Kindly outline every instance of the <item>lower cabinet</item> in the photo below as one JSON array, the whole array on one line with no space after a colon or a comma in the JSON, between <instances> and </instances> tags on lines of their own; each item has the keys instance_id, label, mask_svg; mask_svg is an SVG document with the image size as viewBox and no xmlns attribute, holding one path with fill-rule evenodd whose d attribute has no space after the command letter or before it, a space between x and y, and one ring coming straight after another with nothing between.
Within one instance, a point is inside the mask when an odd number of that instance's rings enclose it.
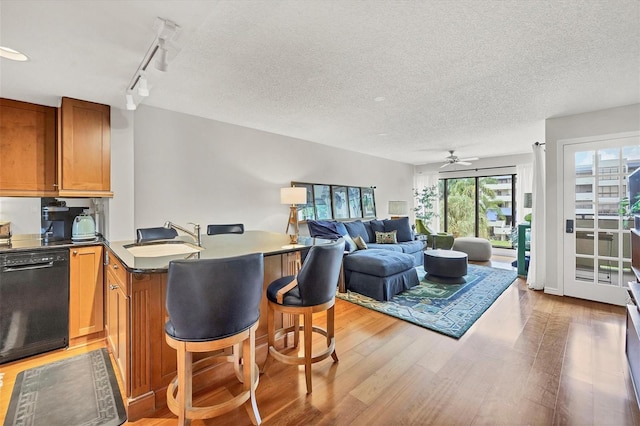
<instances>
[{"instance_id":1,"label":"lower cabinet","mask_svg":"<svg viewBox=\"0 0 640 426\"><path fill-rule=\"evenodd\" d=\"M105 321L105 327L107 343L116 362L119 371L123 381L126 396L130 396L129 364L130 366L129 349L129 312L128 279L126 271L123 267L113 255L108 255L105 264L105 274L106 278L105 295L105 306L106 310Z\"/></svg>"},{"instance_id":2,"label":"lower cabinet","mask_svg":"<svg viewBox=\"0 0 640 426\"><path fill-rule=\"evenodd\" d=\"M70 291L69 302L69 337L71 346L89 340L103 337L104 323L103 294L103 272L102 268L103 246L87 246L70 248L70 256L69 287Z\"/></svg>"}]
</instances>

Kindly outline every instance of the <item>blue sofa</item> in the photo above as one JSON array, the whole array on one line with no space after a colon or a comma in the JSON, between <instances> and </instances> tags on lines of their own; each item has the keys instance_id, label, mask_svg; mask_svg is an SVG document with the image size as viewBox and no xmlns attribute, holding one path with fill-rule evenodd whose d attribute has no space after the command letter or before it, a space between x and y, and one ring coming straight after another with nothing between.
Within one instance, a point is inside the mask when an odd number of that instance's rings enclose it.
<instances>
[{"instance_id":1,"label":"blue sofa","mask_svg":"<svg viewBox=\"0 0 640 426\"><path fill-rule=\"evenodd\" d=\"M330 239L344 238L346 242L346 254L343 261L345 286L349 290L383 301L389 300L394 295L418 284L418 279L415 267L423 264L423 255L424 245L422 241L416 241L410 227L408 217L399 219L343 222L327 221L307 221L310 236ZM395 241L387 243L376 242L376 232L395 235Z\"/></svg>"}]
</instances>

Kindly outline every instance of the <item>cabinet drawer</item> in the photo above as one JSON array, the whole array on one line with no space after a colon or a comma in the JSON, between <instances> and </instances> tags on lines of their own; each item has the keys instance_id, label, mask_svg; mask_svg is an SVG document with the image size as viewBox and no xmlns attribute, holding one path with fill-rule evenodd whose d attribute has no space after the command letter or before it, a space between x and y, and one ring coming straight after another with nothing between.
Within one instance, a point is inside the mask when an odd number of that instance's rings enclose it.
<instances>
[{"instance_id":1,"label":"cabinet drawer","mask_svg":"<svg viewBox=\"0 0 640 426\"><path fill-rule=\"evenodd\" d=\"M118 282L125 295L129 295L128 282L127 278L128 274L125 268L122 264L112 252L108 252L107 262L106 267L108 272L112 273L114 277Z\"/></svg>"}]
</instances>

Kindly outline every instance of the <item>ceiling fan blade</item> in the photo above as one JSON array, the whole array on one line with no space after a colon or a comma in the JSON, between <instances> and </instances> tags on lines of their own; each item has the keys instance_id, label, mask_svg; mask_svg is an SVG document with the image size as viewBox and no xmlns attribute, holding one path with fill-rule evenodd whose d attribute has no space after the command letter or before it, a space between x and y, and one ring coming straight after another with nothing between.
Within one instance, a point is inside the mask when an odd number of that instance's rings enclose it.
<instances>
[{"instance_id":1,"label":"ceiling fan blade","mask_svg":"<svg viewBox=\"0 0 640 426\"><path fill-rule=\"evenodd\" d=\"M452 163L448 162L446 163L445 163L441 166L439 167L442 168L443 168L448 166Z\"/></svg>"},{"instance_id":2,"label":"ceiling fan blade","mask_svg":"<svg viewBox=\"0 0 640 426\"><path fill-rule=\"evenodd\" d=\"M473 157L469 158L466 158L457 160L460 162L463 162L476 161L480 159L477 157Z\"/></svg>"},{"instance_id":3,"label":"ceiling fan blade","mask_svg":"<svg viewBox=\"0 0 640 426\"><path fill-rule=\"evenodd\" d=\"M456 164L467 165L471 165L471 163L466 161L460 160L456 162Z\"/></svg>"}]
</instances>

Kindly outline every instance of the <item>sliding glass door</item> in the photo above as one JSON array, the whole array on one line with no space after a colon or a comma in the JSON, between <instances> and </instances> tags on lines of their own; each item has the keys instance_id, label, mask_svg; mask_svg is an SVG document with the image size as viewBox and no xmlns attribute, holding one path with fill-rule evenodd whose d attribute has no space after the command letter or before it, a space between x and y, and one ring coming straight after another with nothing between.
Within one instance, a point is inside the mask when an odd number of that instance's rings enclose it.
<instances>
[{"instance_id":1,"label":"sliding glass door","mask_svg":"<svg viewBox=\"0 0 640 426\"><path fill-rule=\"evenodd\" d=\"M512 230L514 225L515 175L498 175L494 176L440 179L440 218L440 231L450 233L457 237L476 236L489 239L493 246L499 247L512 248Z\"/></svg>"}]
</instances>

